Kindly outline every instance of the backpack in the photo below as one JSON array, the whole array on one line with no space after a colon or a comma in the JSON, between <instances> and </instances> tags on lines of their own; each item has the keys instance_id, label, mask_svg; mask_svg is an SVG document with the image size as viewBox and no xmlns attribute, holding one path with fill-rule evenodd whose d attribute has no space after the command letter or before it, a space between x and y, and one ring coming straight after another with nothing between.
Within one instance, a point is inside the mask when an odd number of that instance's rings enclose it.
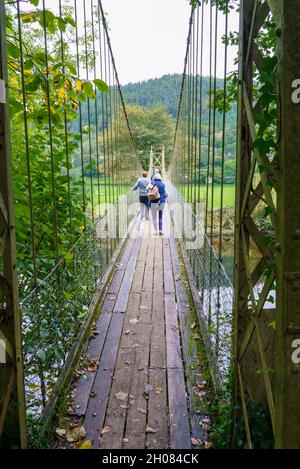
<instances>
[{"instance_id":1,"label":"backpack","mask_svg":"<svg viewBox=\"0 0 300 469\"><path fill-rule=\"evenodd\" d=\"M158 200L160 197L158 186L154 184L149 184L148 189L148 200L151 201Z\"/></svg>"}]
</instances>

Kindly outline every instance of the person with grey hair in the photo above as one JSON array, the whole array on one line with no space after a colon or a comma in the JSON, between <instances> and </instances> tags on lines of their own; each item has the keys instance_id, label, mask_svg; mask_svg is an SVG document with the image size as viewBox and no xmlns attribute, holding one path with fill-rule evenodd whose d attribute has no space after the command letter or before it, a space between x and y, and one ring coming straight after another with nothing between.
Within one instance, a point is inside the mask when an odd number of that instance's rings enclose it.
<instances>
[{"instance_id":1,"label":"person with grey hair","mask_svg":"<svg viewBox=\"0 0 300 469\"><path fill-rule=\"evenodd\" d=\"M153 168L153 171L151 177L151 182L153 182L153 180L157 174L160 175L160 169L158 168Z\"/></svg>"},{"instance_id":2,"label":"person with grey hair","mask_svg":"<svg viewBox=\"0 0 300 469\"><path fill-rule=\"evenodd\" d=\"M159 172L155 172L152 182L148 185L147 189L149 195L150 190L153 191L153 187L157 185L158 191L158 198L154 200L150 200L151 208L152 219L154 230L157 235L158 231L160 235L163 235L162 226L163 228L163 213L166 200L168 196L165 185Z\"/></svg>"}]
</instances>

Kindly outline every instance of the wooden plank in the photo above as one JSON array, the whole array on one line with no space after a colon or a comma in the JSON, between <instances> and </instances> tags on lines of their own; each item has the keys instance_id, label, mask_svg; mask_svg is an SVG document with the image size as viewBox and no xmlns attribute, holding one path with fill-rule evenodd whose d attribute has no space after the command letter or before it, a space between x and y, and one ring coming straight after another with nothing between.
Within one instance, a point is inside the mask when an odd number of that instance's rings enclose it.
<instances>
[{"instance_id":1,"label":"wooden plank","mask_svg":"<svg viewBox=\"0 0 300 469\"><path fill-rule=\"evenodd\" d=\"M135 358L135 347L140 345L136 343L137 339L137 333L139 309L140 294L136 293L130 293L127 305L127 309L125 315L121 339L113 377L108 406L107 408L104 426L112 428L110 432L101 436L101 448L112 448L116 449L122 447L127 410L127 406L133 399L129 397L131 384L133 377L133 369ZM118 400L118 393L128 394L124 401Z\"/></svg>"},{"instance_id":2,"label":"wooden plank","mask_svg":"<svg viewBox=\"0 0 300 469\"><path fill-rule=\"evenodd\" d=\"M154 251L155 241L153 238L149 238L148 243L147 255L146 259L146 263L143 282L143 292L147 292L152 294L153 288L153 277L154 255Z\"/></svg>"},{"instance_id":3,"label":"wooden plank","mask_svg":"<svg viewBox=\"0 0 300 469\"><path fill-rule=\"evenodd\" d=\"M164 296L163 291L164 287L163 276L164 278L163 271L162 246L162 239L158 237L155 241L154 271L153 284L153 295L152 312L153 320L159 322L164 323Z\"/></svg>"},{"instance_id":4,"label":"wooden plank","mask_svg":"<svg viewBox=\"0 0 300 469\"><path fill-rule=\"evenodd\" d=\"M127 242L126 248L119 263L118 264L118 269L126 269L126 267L129 261L134 244L134 240L135 241L133 238L129 238Z\"/></svg>"},{"instance_id":5,"label":"wooden plank","mask_svg":"<svg viewBox=\"0 0 300 469\"><path fill-rule=\"evenodd\" d=\"M98 439L104 422L106 409L109 397L113 372L117 356L123 323L124 315L117 313L113 313L100 361L98 369L93 386L92 391L94 397L90 397L87 408L83 424L87 432L87 439L93 440L93 447L98 449L99 443Z\"/></svg>"},{"instance_id":6,"label":"wooden plank","mask_svg":"<svg viewBox=\"0 0 300 469\"><path fill-rule=\"evenodd\" d=\"M164 278L164 292L167 293L174 294L175 292L174 284L173 271L171 258L170 247L170 243L168 238L167 238L163 240L163 248Z\"/></svg>"},{"instance_id":7,"label":"wooden plank","mask_svg":"<svg viewBox=\"0 0 300 469\"><path fill-rule=\"evenodd\" d=\"M143 269L141 272L137 272L137 275L139 275L139 283L141 295L140 294L139 316L139 324L151 324L152 296L152 292L143 291L144 276L147 262L148 266L148 281L153 274L152 269L153 261L153 257L154 251L148 251L149 238L144 238L140 249L139 258L140 262L143 262ZM131 290L134 291L134 284Z\"/></svg>"},{"instance_id":8,"label":"wooden plank","mask_svg":"<svg viewBox=\"0 0 300 469\"><path fill-rule=\"evenodd\" d=\"M148 402L145 398L144 391L147 390L146 386L148 383L148 370L150 347L150 328L145 327L140 321L137 325L137 335L135 341L138 345L135 349L135 360L130 391L130 396L132 396L132 404L128 410L126 425L126 438L128 442L122 446L134 449L141 449L145 448L145 430L146 426Z\"/></svg>"},{"instance_id":9,"label":"wooden plank","mask_svg":"<svg viewBox=\"0 0 300 469\"><path fill-rule=\"evenodd\" d=\"M145 323L140 320L136 327L136 335L134 340L138 347L135 347L135 364L138 370L143 367L144 369L148 369L150 356L150 347L151 331L151 327L145 327Z\"/></svg>"},{"instance_id":10,"label":"wooden plank","mask_svg":"<svg viewBox=\"0 0 300 469\"><path fill-rule=\"evenodd\" d=\"M150 355L150 368L166 368L166 353L165 346L166 348L165 337L165 325L156 322L152 324L151 344Z\"/></svg>"},{"instance_id":11,"label":"wooden plank","mask_svg":"<svg viewBox=\"0 0 300 469\"><path fill-rule=\"evenodd\" d=\"M106 412L105 421L102 427L109 427L110 431L100 436L100 447L103 449L121 449L124 435L127 410L127 407L133 399L129 396L130 384L132 380L133 356L133 349L130 347L125 350L123 349L119 351L114 375L110 393L109 401ZM125 395L120 395L121 392Z\"/></svg>"},{"instance_id":12,"label":"wooden plank","mask_svg":"<svg viewBox=\"0 0 300 469\"><path fill-rule=\"evenodd\" d=\"M168 379L168 397L169 407L170 429L170 447L173 449L190 449L191 447L190 429L189 424L188 413L187 398L185 386L184 371L179 369L168 369L167 373Z\"/></svg>"},{"instance_id":13,"label":"wooden plank","mask_svg":"<svg viewBox=\"0 0 300 469\"><path fill-rule=\"evenodd\" d=\"M168 428L169 422L168 416L167 395L166 370L162 369L149 369L149 384L153 387L153 391L150 391L148 405L148 426L157 432L155 433L148 433L146 445L148 449L167 449L169 446L169 432Z\"/></svg>"},{"instance_id":14,"label":"wooden plank","mask_svg":"<svg viewBox=\"0 0 300 469\"><path fill-rule=\"evenodd\" d=\"M96 335L91 338L89 344L86 355L88 359L93 359L98 356L101 356L102 351L105 341L106 336L109 326L111 318L108 314L105 315L101 313L96 323Z\"/></svg>"},{"instance_id":15,"label":"wooden plank","mask_svg":"<svg viewBox=\"0 0 300 469\"><path fill-rule=\"evenodd\" d=\"M141 294L140 307L140 322L151 326L152 322L152 317L151 319L152 313L152 292L142 292Z\"/></svg>"},{"instance_id":16,"label":"wooden plank","mask_svg":"<svg viewBox=\"0 0 300 469\"><path fill-rule=\"evenodd\" d=\"M144 274L145 264L145 260L138 260L136 265L136 269L134 273L133 281L132 285L131 292L135 292L140 293L142 289L143 280Z\"/></svg>"},{"instance_id":17,"label":"wooden plank","mask_svg":"<svg viewBox=\"0 0 300 469\"><path fill-rule=\"evenodd\" d=\"M133 278L134 273L138 256L141 243L141 238L137 238L134 243L134 247L133 247L129 261L127 265L123 280L121 285L116 303L114 308L114 312L118 312L125 313L127 307L127 303L132 284Z\"/></svg>"},{"instance_id":18,"label":"wooden plank","mask_svg":"<svg viewBox=\"0 0 300 469\"><path fill-rule=\"evenodd\" d=\"M118 295L109 294L108 296L107 294L102 305L101 310L101 314L105 314L106 313L111 314L114 308L116 302L117 296Z\"/></svg>"},{"instance_id":19,"label":"wooden plank","mask_svg":"<svg viewBox=\"0 0 300 469\"><path fill-rule=\"evenodd\" d=\"M120 269L120 268L115 270L114 276L109 288L108 293L113 294L117 294L119 291L123 278L125 269Z\"/></svg>"},{"instance_id":20,"label":"wooden plank","mask_svg":"<svg viewBox=\"0 0 300 469\"><path fill-rule=\"evenodd\" d=\"M80 377L76 384L75 393L74 406L75 404L75 412L77 416L81 416L85 415L88 403L92 389L96 374L95 372L90 372L87 370L85 374ZM96 358L98 359L101 354L110 322L111 318L108 314L101 314L98 319L97 324L97 329L100 333L90 340L86 355L86 358L91 360Z\"/></svg>"},{"instance_id":21,"label":"wooden plank","mask_svg":"<svg viewBox=\"0 0 300 469\"><path fill-rule=\"evenodd\" d=\"M137 329L139 313L140 298L140 294L136 293L130 293L128 302L127 309L125 316L122 337L120 347L123 348L131 347L134 349L135 344L137 336Z\"/></svg>"},{"instance_id":22,"label":"wooden plank","mask_svg":"<svg viewBox=\"0 0 300 469\"><path fill-rule=\"evenodd\" d=\"M142 243L141 245L139 254L138 261L146 262L148 246L148 237L143 236Z\"/></svg>"},{"instance_id":23,"label":"wooden plank","mask_svg":"<svg viewBox=\"0 0 300 469\"><path fill-rule=\"evenodd\" d=\"M179 330L178 320L177 313L177 308L174 295L166 294L165 297L165 307L166 329L166 340L167 362L167 367L175 367L181 368L183 367L181 355L181 348Z\"/></svg>"},{"instance_id":24,"label":"wooden plank","mask_svg":"<svg viewBox=\"0 0 300 469\"><path fill-rule=\"evenodd\" d=\"M150 363L151 368L157 368L155 367L164 368L166 365L166 352L165 348L166 346L165 337L164 298L163 287L162 254L162 240L158 237L155 241L154 277L153 282L152 305L152 331L151 340Z\"/></svg>"},{"instance_id":25,"label":"wooden plank","mask_svg":"<svg viewBox=\"0 0 300 469\"><path fill-rule=\"evenodd\" d=\"M182 282L182 272L180 263L176 243L174 237L175 236L171 236L170 243L170 249L174 275L174 281L176 296L178 314L183 341L186 339L185 331L186 327L186 321L189 314L189 308L187 300L184 286ZM189 344L185 343L186 350L188 350L188 345Z\"/></svg>"},{"instance_id":26,"label":"wooden plank","mask_svg":"<svg viewBox=\"0 0 300 469\"><path fill-rule=\"evenodd\" d=\"M145 447L146 437L145 432L147 417L147 410L148 404L143 394L148 382L148 370L138 370L135 366L130 388L130 395L133 403L129 407L127 416L125 437L127 441L123 446L124 448L137 449L144 449Z\"/></svg>"}]
</instances>

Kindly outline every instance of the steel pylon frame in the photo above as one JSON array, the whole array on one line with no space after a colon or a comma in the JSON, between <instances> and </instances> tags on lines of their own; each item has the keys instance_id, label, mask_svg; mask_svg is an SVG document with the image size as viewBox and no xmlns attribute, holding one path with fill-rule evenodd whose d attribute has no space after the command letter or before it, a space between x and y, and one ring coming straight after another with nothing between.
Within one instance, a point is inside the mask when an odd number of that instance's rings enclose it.
<instances>
[{"instance_id":1,"label":"steel pylon frame","mask_svg":"<svg viewBox=\"0 0 300 469\"><path fill-rule=\"evenodd\" d=\"M298 400L300 393L300 163L299 155L300 141L300 47L300 0L240 0L239 90L238 96L237 177L235 242L235 300L233 330L234 390L235 419L243 422L248 447L252 449L253 445L248 403L263 400L268 410L276 448L300 448L300 408ZM278 139L276 151L277 161L275 166L258 148L251 147L257 136L255 114L259 112L260 102L253 99L254 64L259 71L262 63L263 56L256 38L270 12L276 24L277 47L276 88L278 116ZM264 242L264 235L255 223L253 212L262 199L268 206L275 242L267 247ZM268 312L265 308L266 301L272 291L276 291L275 329L272 338L267 332ZM251 243L255 244L261 255L254 268L250 268L250 251ZM269 183L271 179L276 182L273 189ZM258 396L258 388L265 396ZM260 172L255 171L260 166ZM263 286L256 288L259 283Z\"/></svg>"},{"instance_id":2,"label":"steel pylon frame","mask_svg":"<svg viewBox=\"0 0 300 469\"><path fill-rule=\"evenodd\" d=\"M0 375L0 447L17 448L25 448L27 444L24 389L21 328L21 316L19 307L16 256L16 246L12 188L11 158L10 149L9 115L8 110L7 87L6 37L5 30L5 11L4 2L0 1L0 8L0 253L1 257L0 266L0 342L1 352Z\"/></svg>"},{"instance_id":3,"label":"steel pylon frame","mask_svg":"<svg viewBox=\"0 0 300 469\"><path fill-rule=\"evenodd\" d=\"M152 145L150 150L149 167L149 175L151 175L152 169L153 167L158 168L161 170L162 177L164 178L166 177L165 156L165 148L163 144L162 146L158 145L154 149Z\"/></svg>"}]
</instances>

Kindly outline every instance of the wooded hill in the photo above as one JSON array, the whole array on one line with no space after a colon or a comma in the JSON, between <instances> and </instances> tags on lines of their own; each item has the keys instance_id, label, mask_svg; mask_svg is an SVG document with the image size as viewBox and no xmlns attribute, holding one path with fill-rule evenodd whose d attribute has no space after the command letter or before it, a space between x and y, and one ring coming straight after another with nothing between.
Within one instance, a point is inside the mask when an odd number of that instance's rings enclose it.
<instances>
[{"instance_id":1,"label":"wooded hill","mask_svg":"<svg viewBox=\"0 0 300 469\"><path fill-rule=\"evenodd\" d=\"M177 116L182 77L180 74L172 74L136 83L130 83L122 87L123 94L136 145L144 167L148 167L149 148L151 144L165 143L167 162L170 160L174 136L175 125ZM201 166L207 166L207 154L209 127L209 114L211 119L211 136L213 132L213 110L209 113L209 91L213 85L209 77L202 77L202 107L200 97L200 75L197 104L197 112L202 114L202 129L201 133L202 157ZM227 112L226 119L225 160L227 161L225 171L227 182L233 182L231 175L234 176L234 167L236 132L236 110L233 108ZM216 158L216 167L220 166L222 143L222 132L223 114L216 110L216 131L215 136ZM82 104L82 119L83 125L88 125L87 103ZM90 121L95 122L95 106L90 106ZM217 79L217 89L221 90L223 86L223 79ZM98 99L100 108L103 96L99 94ZM195 138L199 139L199 134L195 133ZM107 116L108 123L111 116ZM98 123L101 131L101 122ZM79 126L77 121L75 127ZM79 132L79 128L74 130Z\"/></svg>"}]
</instances>

